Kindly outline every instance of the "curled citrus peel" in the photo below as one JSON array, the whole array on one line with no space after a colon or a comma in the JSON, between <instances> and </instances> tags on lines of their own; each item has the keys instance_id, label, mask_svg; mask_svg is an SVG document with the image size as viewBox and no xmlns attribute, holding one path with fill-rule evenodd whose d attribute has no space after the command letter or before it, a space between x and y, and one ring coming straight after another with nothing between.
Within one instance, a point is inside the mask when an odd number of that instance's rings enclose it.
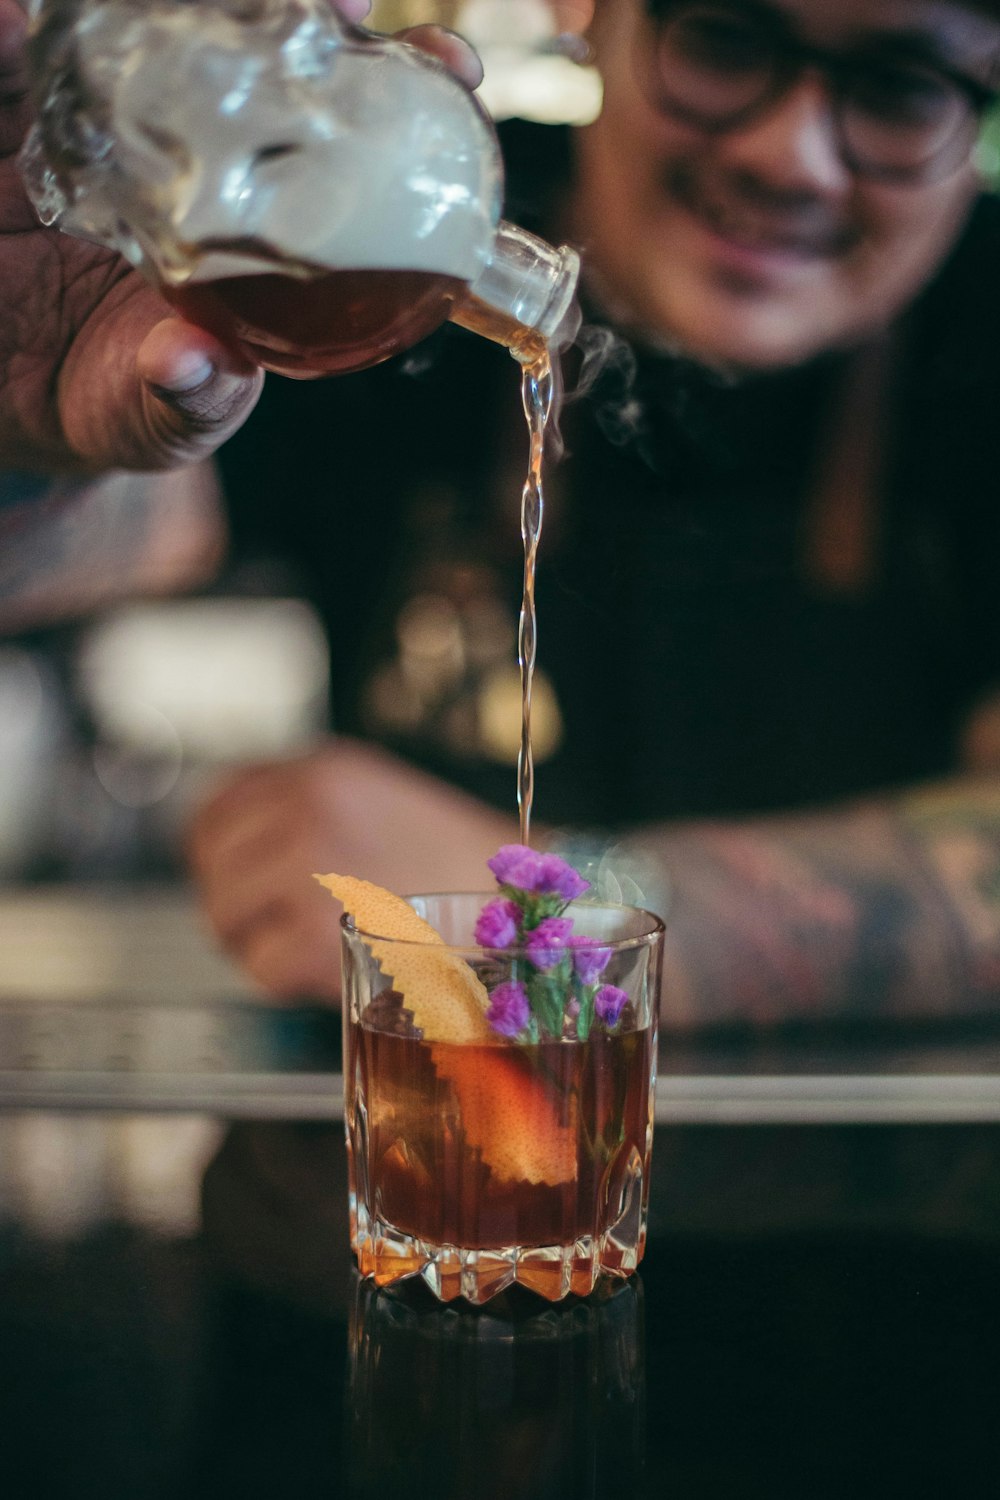
<instances>
[{"instance_id":1,"label":"curled citrus peel","mask_svg":"<svg viewBox=\"0 0 1000 1500\"><path fill-rule=\"evenodd\" d=\"M469 965L445 947L442 937L405 901L381 887L355 877L328 874L314 876L349 912L361 938L403 999L430 1048L436 1073L449 1083L458 1101L465 1138L498 1180L560 1185L577 1177L575 1129L559 1120L555 1103L538 1073L527 1068L521 1052L500 1041L485 1017L489 994Z\"/></svg>"},{"instance_id":2,"label":"curled citrus peel","mask_svg":"<svg viewBox=\"0 0 1000 1500\"><path fill-rule=\"evenodd\" d=\"M431 1046L431 1056L438 1076L448 1080L458 1100L466 1142L479 1149L483 1160L498 1181L558 1185L575 1180L577 1169L575 1130L559 1121L553 1098L543 1079L528 1066L523 1051L500 1043L485 1049L460 1048L440 1043ZM571 1114L575 1118L576 1098L570 1100Z\"/></svg>"},{"instance_id":3,"label":"curled citrus peel","mask_svg":"<svg viewBox=\"0 0 1000 1500\"><path fill-rule=\"evenodd\" d=\"M349 911L361 938L403 997L425 1039L464 1043L495 1038L484 1013L490 997L468 963L444 949L443 939L406 901L381 887L355 877L332 874L314 877Z\"/></svg>"}]
</instances>

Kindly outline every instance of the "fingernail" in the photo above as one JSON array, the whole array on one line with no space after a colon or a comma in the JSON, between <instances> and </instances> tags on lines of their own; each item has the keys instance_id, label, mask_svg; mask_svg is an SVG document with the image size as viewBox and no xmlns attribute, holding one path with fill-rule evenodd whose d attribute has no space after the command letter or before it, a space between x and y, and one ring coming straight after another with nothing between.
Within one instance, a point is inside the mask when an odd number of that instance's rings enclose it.
<instances>
[{"instance_id":1,"label":"fingernail","mask_svg":"<svg viewBox=\"0 0 1000 1500\"><path fill-rule=\"evenodd\" d=\"M173 376L169 383L164 383L154 387L158 395L167 398L190 394L206 384L215 374L215 366L201 353L192 351L186 355L179 355L174 362Z\"/></svg>"}]
</instances>

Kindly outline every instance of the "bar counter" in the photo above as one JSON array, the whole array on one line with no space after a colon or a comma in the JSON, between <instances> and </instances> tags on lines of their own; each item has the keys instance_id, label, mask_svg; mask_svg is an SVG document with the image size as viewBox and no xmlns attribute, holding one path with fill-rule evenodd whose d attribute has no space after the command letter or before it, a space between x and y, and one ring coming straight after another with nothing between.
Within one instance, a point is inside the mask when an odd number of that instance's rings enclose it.
<instances>
[{"instance_id":1,"label":"bar counter","mask_svg":"<svg viewBox=\"0 0 1000 1500\"><path fill-rule=\"evenodd\" d=\"M992 1493L996 1472L997 1242L842 1219L838 1226L758 1229L737 1218L708 1232L673 1228L665 1196L638 1276L586 1301L553 1306L507 1293L480 1309L436 1304L421 1288L380 1293L359 1282L347 1255L339 1131L335 1127L264 1123L232 1126L202 1178L202 1229L179 1238L108 1219L69 1239L38 1239L7 1219L0 1235L0 1411L0 1492L9 1500L94 1494L106 1500L343 1496L534 1497L823 1497ZM729 1132L715 1130L716 1158L703 1157L705 1195L722 1175Z\"/></svg>"},{"instance_id":2,"label":"bar counter","mask_svg":"<svg viewBox=\"0 0 1000 1500\"><path fill-rule=\"evenodd\" d=\"M832 1026L663 1040L647 1253L637 1276L557 1307L511 1292L478 1309L438 1303L420 1286L382 1293L358 1281L348 1250L336 1018L318 1008L276 1012L224 991L227 974L172 961L165 937L148 977L132 961L114 983L99 965L90 987L32 959L22 910L20 958L0 976L0 1497L162 1500L410 1496L598 1500L664 1495L689 1500L993 1494L997 1479L1000 1027L991 1021L892 1029ZM165 906L154 901L143 919L163 923Z\"/></svg>"}]
</instances>

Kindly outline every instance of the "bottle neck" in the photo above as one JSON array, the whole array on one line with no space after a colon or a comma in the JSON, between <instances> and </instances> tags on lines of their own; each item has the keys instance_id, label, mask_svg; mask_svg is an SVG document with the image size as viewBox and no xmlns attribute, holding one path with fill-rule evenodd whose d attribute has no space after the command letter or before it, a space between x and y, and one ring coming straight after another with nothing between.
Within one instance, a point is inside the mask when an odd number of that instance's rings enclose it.
<instances>
[{"instance_id":1,"label":"bottle neck","mask_svg":"<svg viewBox=\"0 0 1000 1500\"><path fill-rule=\"evenodd\" d=\"M555 354L572 344L580 328L581 314L575 294L580 270L580 256L568 246L555 248L513 224L501 221L489 263L451 314L451 321L507 347L520 362L529 363L546 350Z\"/></svg>"}]
</instances>

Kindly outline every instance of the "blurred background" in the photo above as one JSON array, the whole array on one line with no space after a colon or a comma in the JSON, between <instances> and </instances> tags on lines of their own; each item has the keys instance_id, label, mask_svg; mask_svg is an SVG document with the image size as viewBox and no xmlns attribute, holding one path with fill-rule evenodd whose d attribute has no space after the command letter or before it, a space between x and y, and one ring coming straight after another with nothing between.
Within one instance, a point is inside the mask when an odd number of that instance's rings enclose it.
<instances>
[{"instance_id":1,"label":"blurred background","mask_svg":"<svg viewBox=\"0 0 1000 1500\"><path fill-rule=\"evenodd\" d=\"M590 0L375 0L370 23L374 28L389 31L432 19L461 32L473 42L483 60L485 75L480 91L484 103L496 120L515 117L552 122L584 122L595 114L600 102L600 86L595 70L581 65L586 50L578 38L589 17Z\"/></svg>"}]
</instances>

